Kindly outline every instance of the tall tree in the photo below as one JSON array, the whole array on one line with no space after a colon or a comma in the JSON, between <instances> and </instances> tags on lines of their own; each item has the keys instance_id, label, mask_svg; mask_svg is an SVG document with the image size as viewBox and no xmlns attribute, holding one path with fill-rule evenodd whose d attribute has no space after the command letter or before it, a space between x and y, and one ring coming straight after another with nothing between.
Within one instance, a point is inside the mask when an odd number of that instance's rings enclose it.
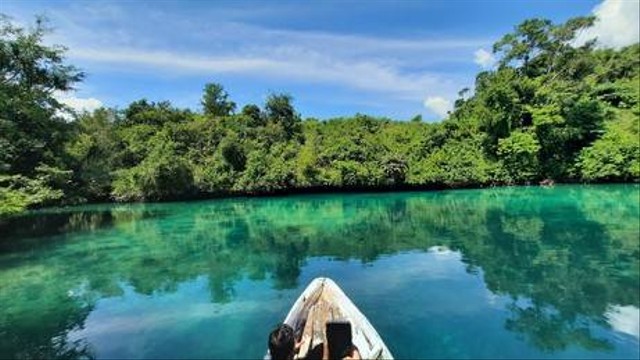
<instances>
[{"instance_id":1,"label":"tall tree","mask_svg":"<svg viewBox=\"0 0 640 360\"><path fill-rule=\"evenodd\" d=\"M45 18L37 18L33 27L26 29L15 26L6 15L0 15L0 171L12 174L17 173L31 175L39 164L44 163L53 165L58 162L57 156L63 153L62 149L63 143L69 131L68 125L59 113L65 108L54 96L55 92L72 90L74 84L83 79L84 74L76 68L65 63L64 55L66 48L58 45L48 46L43 44L43 37L48 31Z\"/></svg>"},{"instance_id":2,"label":"tall tree","mask_svg":"<svg viewBox=\"0 0 640 360\"><path fill-rule=\"evenodd\" d=\"M231 115L235 111L236 105L234 102L228 99L228 93L224 90L223 86L217 83L209 83L204 86L204 91L201 103L202 104L205 116L218 117Z\"/></svg>"},{"instance_id":3,"label":"tall tree","mask_svg":"<svg viewBox=\"0 0 640 360\"><path fill-rule=\"evenodd\" d=\"M566 67L578 55L584 55L584 50L589 50L594 46L594 41L589 41L580 47L575 47L572 42L580 31L592 26L595 21L595 17L576 17L563 24L555 25L550 20L534 18L526 20L516 27L515 32L504 35L493 47L493 51L502 55L499 63L502 68L509 65L516 67L526 76L537 76L550 73Z\"/></svg>"},{"instance_id":4,"label":"tall tree","mask_svg":"<svg viewBox=\"0 0 640 360\"><path fill-rule=\"evenodd\" d=\"M285 132L287 139L292 138L294 134L301 131L300 121L301 122L300 116L296 113L292 103L293 98L289 95L285 94L273 94L268 97L265 105L265 109L268 120L281 125Z\"/></svg>"}]
</instances>

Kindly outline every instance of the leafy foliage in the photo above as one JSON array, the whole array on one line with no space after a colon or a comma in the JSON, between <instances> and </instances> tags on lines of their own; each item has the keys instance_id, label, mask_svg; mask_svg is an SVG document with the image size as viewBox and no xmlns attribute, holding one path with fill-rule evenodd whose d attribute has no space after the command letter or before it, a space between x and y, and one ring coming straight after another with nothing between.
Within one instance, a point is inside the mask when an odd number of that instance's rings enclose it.
<instances>
[{"instance_id":1,"label":"leafy foliage","mask_svg":"<svg viewBox=\"0 0 640 360\"><path fill-rule=\"evenodd\" d=\"M66 150L69 157L69 163L74 172L79 189L86 198L99 200L108 199L113 178L111 171L120 165L122 156L120 152L121 140L112 127L112 121L116 114L105 109L100 109L91 114L83 114L77 119L74 137L67 143Z\"/></svg>"},{"instance_id":2,"label":"leafy foliage","mask_svg":"<svg viewBox=\"0 0 640 360\"><path fill-rule=\"evenodd\" d=\"M70 172L46 166L41 166L36 169L36 177L30 178L20 175L0 175L0 215L10 215L19 213L27 209L28 207L37 206L49 205L63 198L64 194L59 188L63 186L68 180Z\"/></svg>"},{"instance_id":3,"label":"leafy foliage","mask_svg":"<svg viewBox=\"0 0 640 360\"><path fill-rule=\"evenodd\" d=\"M640 119L637 113L619 111L618 120L607 124L604 135L590 146L583 149L578 157L577 166L583 179L590 181L613 181L617 180L632 181L640 179Z\"/></svg>"},{"instance_id":4,"label":"leafy foliage","mask_svg":"<svg viewBox=\"0 0 640 360\"><path fill-rule=\"evenodd\" d=\"M526 181L531 180L538 174L538 153L540 146L534 134L527 132L513 131L508 138L500 139L497 153L504 163L505 169L512 180L517 181Z\"/></svg>"},{"instance_id":5,"label":"leafy foliage","mask_svg":"<svg viewBox=\"0 0 640 360\"><path fill-rule=\"evenodd\" d=\"M172 140L168 139L165 133L160 133L149 141L151 148L149 155L137 165L133 167L116 171L115 176L112 195L117 200L149 200L172 199L179 196L188 195L193 184L193 178L192 171L186 160L176 155L175 144Z\"/></svg>"}]
</instances>

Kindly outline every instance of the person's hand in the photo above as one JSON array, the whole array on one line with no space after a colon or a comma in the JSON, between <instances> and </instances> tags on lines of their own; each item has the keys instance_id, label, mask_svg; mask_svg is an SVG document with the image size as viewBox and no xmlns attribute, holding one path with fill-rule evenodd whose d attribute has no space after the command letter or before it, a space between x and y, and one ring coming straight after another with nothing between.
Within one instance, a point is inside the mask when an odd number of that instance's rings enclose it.
<instances>
[{"instance_id":1,"label":"person's hand","mask_svg":"<svg viewBox=\"0 0 640 360\"><path fill-rule=\"evenodd\" d=\"M350 353L347 356L343 357L343 360L361 360L361 356L357 348L358 347L352 346Z\"/></svg>"}]
</instances>

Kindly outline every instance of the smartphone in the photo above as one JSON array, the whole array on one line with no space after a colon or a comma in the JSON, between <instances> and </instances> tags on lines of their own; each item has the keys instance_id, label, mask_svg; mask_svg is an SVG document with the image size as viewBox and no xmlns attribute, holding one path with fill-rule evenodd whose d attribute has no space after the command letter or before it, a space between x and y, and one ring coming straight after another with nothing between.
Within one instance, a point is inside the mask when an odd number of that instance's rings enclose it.
<instances>
[{"instance_id":1,"label":"smartphone","mask_svg":"<svg viewBox=\"0 0 640 360\"><path fill-rule=\"evenodd\" d=\"M345 356L347 351L352 347L352 331L350 322L346 321L331 321L326 323L326 334L328 345L329 359L341 359Z\"/></svg>"}]
</instances>

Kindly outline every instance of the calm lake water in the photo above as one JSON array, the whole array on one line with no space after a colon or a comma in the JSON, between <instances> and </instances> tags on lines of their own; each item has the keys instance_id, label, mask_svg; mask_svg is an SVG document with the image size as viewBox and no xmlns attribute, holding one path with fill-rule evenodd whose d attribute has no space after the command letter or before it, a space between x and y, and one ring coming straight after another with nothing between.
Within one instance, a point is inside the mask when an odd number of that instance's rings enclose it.
<instances>
[{"instance_id":1,"label":"calm lake water","mask_svg":"<svg viewBox=\"0 0 640 360\"><path fill-rule=\"evenodd\" d=\"M375 194L293 196L276 198L234 199L165 204L97 205L40 211L6 222L0 229L0 357L195 358L260 358L265 352L267 334L285 315L303 288L316 276L329 276L337 282L375 326L396 358L639 358L640 187L636 185L605 186L572 186Z\"/></svg>"}]
</instances>

